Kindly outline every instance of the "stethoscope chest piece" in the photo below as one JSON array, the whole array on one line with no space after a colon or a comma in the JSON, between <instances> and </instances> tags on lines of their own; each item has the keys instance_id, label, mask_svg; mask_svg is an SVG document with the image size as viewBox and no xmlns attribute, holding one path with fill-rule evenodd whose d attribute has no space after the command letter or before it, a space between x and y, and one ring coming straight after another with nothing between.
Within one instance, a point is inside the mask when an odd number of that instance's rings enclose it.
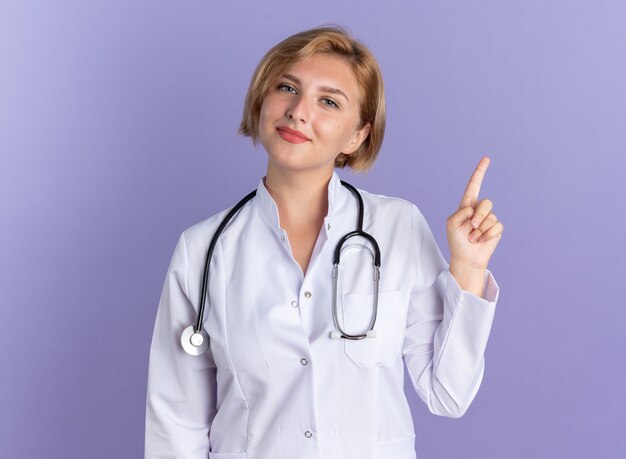
<instances>
[{"instance_id":1,"label":"stethoscope chest piece","mask_svg":"<svg viewBox=\"0 0 626 459\"><path fill-rule=\"evenodd\" d=\"M209 338L207 333L203 329L196 333L194 326L192 325L184 330L181 336L181 344L185 352L193 356L197 356L202 354L208 350L209 344Z\"/></svg>"}]
</instances>

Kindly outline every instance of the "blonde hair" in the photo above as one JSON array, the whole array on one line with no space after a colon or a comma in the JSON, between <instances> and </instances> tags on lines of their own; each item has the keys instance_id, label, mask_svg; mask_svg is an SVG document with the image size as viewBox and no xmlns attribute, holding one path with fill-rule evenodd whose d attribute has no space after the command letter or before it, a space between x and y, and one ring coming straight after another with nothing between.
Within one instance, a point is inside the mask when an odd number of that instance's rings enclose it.
<instances>
[{"instance_id":1,"label":"blonde hair","mask_svg":"<svg viewBox=\"0 0 626 459\"><path fill-rule=\"evenodd\" d=\"M384 135L386 119L384 90L382 76L377 61L367 47L349 36L343 28L336 26L316 28L298 33L287 38L270 49L260 61L252 77L245 100L243 114L239 132L251 138L256 145L259 139L259 122L261 107L265 96L274 82L292 66L317 53L334 55L345 59L351 65L361 92L360 115L360 128L369 123L371 128L369 134L358 149L350 155L340 153L335 160L335 167L342 168L346 166L358 172L365 172L372 166L380 150Z\"/></svg>"}]
</instances>

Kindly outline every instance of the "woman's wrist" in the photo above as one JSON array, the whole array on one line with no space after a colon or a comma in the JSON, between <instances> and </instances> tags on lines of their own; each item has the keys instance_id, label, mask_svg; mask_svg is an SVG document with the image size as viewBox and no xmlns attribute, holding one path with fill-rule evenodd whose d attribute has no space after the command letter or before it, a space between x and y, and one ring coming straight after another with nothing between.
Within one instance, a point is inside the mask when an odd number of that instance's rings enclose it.
<instances>
[{"instance_id":1,"label":"woman's wrist","mask_svg":"<svg viewBox=\"0 0 626 459\"><path fill-rule=\"evenodd\" d=\"M449 268L451 274L455 279L461 289L474 294L482 298L483 296L485 284L485 276L486 268L478 268L461 264L451 261Z\"/></svg>"}]
</instances>

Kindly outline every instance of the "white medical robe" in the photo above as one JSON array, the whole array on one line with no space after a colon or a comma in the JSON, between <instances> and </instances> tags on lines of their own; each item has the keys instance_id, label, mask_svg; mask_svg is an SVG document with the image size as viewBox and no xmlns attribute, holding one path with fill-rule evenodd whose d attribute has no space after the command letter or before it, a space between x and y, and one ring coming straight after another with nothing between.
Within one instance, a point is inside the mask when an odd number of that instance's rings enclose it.
<instances>
[{"instance_id":1,"label":"white medical robe","mask_svg":"<svg viewBox=\"0 0 626 459\"><path fill-rule=\"evenodd\" d=\"M414 389L432 413L458 418L467 410L481 383L484 367L484 354L500 289L488 270L483 298L461 290L452 275L419 208L404 200L361 192L364 202L364 230L376 238L381 252L380 289L376 337L356 341L329 338L334 328L332 309L332 259L339 238L356 228L358 202L334 172L328 187L328 210L305 276L293 257L286 232L280 227L277 207L261 180L255 197L241 209L222 234L213 255L204 325L211 339L208 353L196 357L185 354L180 343L181 332L196 321L206 250L225 211L191 227L181 234L167 273L156 318L149 363L146 420L146 458L207 459L415 459L413 421L403 389L404 361ZM338 298L339 318L347 333L361 333L367 328L372 311L374 282L370 244L362 238L350 238L342 252Z\"/></svg>"}]
</instances>

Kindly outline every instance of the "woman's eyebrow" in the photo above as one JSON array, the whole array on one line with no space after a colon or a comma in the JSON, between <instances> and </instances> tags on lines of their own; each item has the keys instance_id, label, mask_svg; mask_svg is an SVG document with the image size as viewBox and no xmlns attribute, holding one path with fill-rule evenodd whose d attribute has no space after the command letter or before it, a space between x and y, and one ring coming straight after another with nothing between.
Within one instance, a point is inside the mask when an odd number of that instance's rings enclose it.
<instances>
[{"instance_id":1,"label":"woman's eyebrow","mask_svg":"<svg viewBox=\"0 0 626 459\"><path fill-rule=\"evenodd\" d=\"M349 99L345 93L339 89L330 87L328 86L322 86L318 89L322 92L327 92L340 95L343 96L349 103Z\"/></svg>"},{"instance_id":2,"label":"woman's eyebrow","mask_svg":"<svg viewBox=\"0 0 626 459\"><path fill-rule=\"evenodd\" d=\"M322 92L326 92L339 95L342 96L349 102L349 98L348 97L344 92L339 89L328 86L321 86L317 89ZM301 84L300 80L296 77L290 74L285 74L284 73L283 78L290 80L299 85Z\"/></svg>"}]
</instances>

